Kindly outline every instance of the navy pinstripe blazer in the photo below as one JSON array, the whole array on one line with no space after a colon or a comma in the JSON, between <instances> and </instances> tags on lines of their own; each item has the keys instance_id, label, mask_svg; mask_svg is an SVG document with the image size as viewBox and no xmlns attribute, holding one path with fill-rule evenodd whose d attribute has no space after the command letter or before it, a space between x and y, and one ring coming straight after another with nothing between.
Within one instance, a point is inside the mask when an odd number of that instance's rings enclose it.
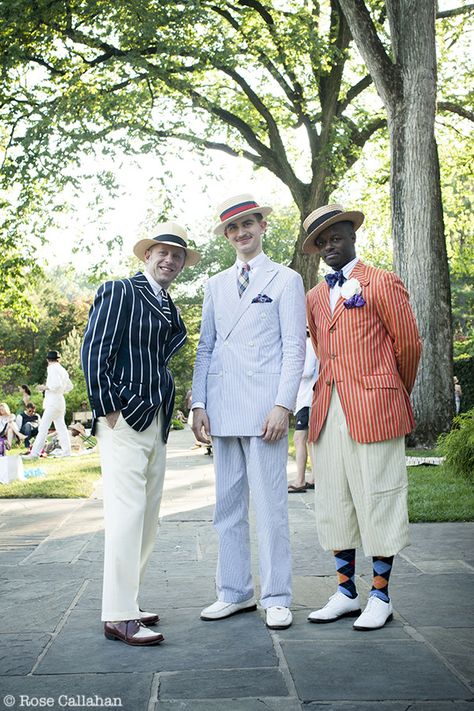
<instances>
[{"instance_id":1,"label":"navy pinstripe blazer","mask_svg":"<svg viewBox=\"0 0 474 711\"><path fill-rule=\"evenodd\" d=\"M163 405L164 423L163 438L167 439L173 410L175 389L172 376L167 366L170 359L184 344L186 337L185 326L172 300L168 295L171 314L171 323L164 314L161 306L145 276L140 272L131 278L106 282L98 290L90 311L81 351L81 359L93 415L93 433L97 418L120 409L126 422L136 431L143 431L150 425L159 408Z\"/></svg>"}]
</instances>

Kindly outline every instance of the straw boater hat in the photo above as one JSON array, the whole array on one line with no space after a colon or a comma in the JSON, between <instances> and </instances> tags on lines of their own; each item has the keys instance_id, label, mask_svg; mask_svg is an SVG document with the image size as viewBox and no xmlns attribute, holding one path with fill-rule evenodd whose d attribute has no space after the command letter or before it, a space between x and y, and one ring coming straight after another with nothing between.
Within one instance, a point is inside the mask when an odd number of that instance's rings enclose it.
<instances>
[{"instance_id":1,"label":"straw boater hat","mask_svg":"<svg viewBox=\"0 0 474 711\"><path fill-rule=\"evenodd\" d=\"M308 235L303 245L302 249L303 253L308 254L316 253L318 250L315 244L316 237L325 229L338 222L347 221L352 222L356 231L362 224L364 220L364 214L359 211L345 211L343 207L339 204L329 204L321 207L313 211L303 222L303 226Z\"/></svg>"},{"instance_id":2,"label":"straw boater hat","mask_svg":"<svg viewBox=\"0 0 474 711\"><path fill-rule=\"evenodd\" d=\"M214 234L224 234L225 227L236 218L240 218L249 214L260 213L264 219L272 210L271 206L259 205L251 194L241 194L227 199L218 206L217 210L220 221L214 229Z\"/></svg>"},{"instance_id":3,"label":"straw boater hat","mask_svg":"<svg viewBox=\"0 0 474 711\"><path fill-rule=\"evenodd\" d=\"M72 432L76 432L80 434L85 435L85 429L82 423L78 422L77 422L70 424L69 428Z\"/></svg>"},{"instance_id":4,"label":"straw boater hat","mask_svg":"<svg viewBox=\"0 0 474 711\"><path fill-rule=\"evenodd\" d=\"M133 252L141 261L145 261L145 251L159 243L184 248L186 256L184 266L194 266L200 259L200 254L187 246L187 233L185 229L175 222L167 221L157 225L157 235L153 238L147 238L139 240L133 247Z\"/></svg>"}]
</instances>

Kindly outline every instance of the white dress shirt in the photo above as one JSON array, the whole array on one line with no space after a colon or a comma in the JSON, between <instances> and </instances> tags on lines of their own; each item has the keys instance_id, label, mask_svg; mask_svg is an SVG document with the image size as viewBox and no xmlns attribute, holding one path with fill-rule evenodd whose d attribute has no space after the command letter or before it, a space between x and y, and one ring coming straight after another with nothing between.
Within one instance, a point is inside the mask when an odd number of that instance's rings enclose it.
<instances>
[{"instance_id":1,"label":"white dress shirt","mask_svg":"<svg viewBox=\"0 0 474 711\"><path fill-rule=\"evenodd\" d=\"M341 294L341 288L338 283L330 290L330 304L331 312L333 313L338 300ZM349 279L351 273L360 258L356 257L345 265L342 269L342 271L346 279ZM331 273L335 273L334 269Z\"/></svg>"}]
</instances>

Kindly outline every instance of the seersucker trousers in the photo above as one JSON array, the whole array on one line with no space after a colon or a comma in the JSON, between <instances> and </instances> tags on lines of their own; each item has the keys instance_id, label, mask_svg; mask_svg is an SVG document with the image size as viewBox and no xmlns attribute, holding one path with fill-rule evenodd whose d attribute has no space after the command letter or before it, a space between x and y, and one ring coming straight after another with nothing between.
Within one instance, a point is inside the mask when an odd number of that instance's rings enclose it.
<instances>
[{"instance_id":1,"label":"seersucker trousers","mask_svg":"<svg viewBox=\"0 0 474 711\"><path fill-rule=\"evenodd\" d=\"M286 471L288 442L287 437L275 442L266 442L260 437L247 436L239 437L227 437L213 436L213 443L216 477L216 505L214 517L214 525L219 535L219 546L216 582L218 599L227 602L240 602L252 598L254 591L251 570L250 540L248 519L249 499L250 490L255 513L260 577L260 602L263 608L279 605L289 607L291 603L291 553L289 536L287 480Z\"/></svg>"}]
</instances>

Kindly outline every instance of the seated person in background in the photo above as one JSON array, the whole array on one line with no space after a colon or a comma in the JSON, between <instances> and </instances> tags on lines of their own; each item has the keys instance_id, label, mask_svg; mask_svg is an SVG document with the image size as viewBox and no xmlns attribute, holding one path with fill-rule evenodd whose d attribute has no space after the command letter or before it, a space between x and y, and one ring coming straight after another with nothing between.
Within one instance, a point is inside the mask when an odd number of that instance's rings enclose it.
<instances>
[{"instance_id":1,"label":"seated person in background","mask_svg":"<svg viewBox=\"0 0 474 711\"><path fill-rule=\"evenodd\" d=\"M31 391L26 384L23 384L17 387L21 394L21 401L18 406L17 414L21 414L26 407L31 401Z\"/></svg>"},{"instance_id":2,"label":"seated person in background","mask_svg":"<svg viewBox=\"0 0 474 711\"><path fill-rule=\"evenodd\" d=\"M25 441L26 436L21 433L16 423L14 415L11 412L7 403L3 402L0 405L0 436L5 438L10 448L12 444L14 435L20 441Z\"/></svg>"},{"instance_id":3,"label":"seated person in background","mask_svg":"<svg viewBox=\"0 0 474 711\"><path fill-rule=\"evenodd\" d=\"M39 415L36 411L36 406L31 402L26 405L26 406L23 412L18 415L16 419L16 424L19 429L20 433L26 436L24 441L25 447L29 448L31 438L37 437L39 424L41 419Z\"/></svg>"}]
</instances>

